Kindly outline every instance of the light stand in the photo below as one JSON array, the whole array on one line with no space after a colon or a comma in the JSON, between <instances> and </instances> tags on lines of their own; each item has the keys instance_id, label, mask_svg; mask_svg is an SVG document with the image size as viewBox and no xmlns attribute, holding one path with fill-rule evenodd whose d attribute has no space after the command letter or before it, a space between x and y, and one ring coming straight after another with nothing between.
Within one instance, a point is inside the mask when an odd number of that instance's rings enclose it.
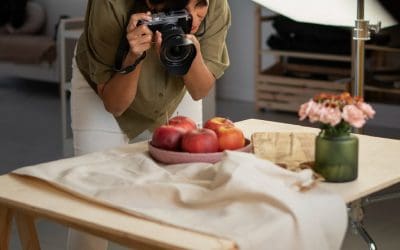
<instances>
[{"instance_id":1,"label":"light stand","mask_svg":"<svg viewBox=\"0 0 400 250\"><path fill-rule=\"evenodd\" d=\"M289 17L296 21L348 27L353 19L353 2L348 0L332 1L309 0L305 1L291 0L280 1L268 0L251 0L273 11ZM369 24L369 21L364 20L364 0L357 0L357 14L355 24L353 31L352 52L352 69L351 71L352 83L349 89L353 96L357 96L364 97L364 77L365 55L365 41L370 40L370 31L379 32L381 25L380 21L375 25ZM350 223L355 232L359 234L367 243L370 250L376 250L377 248L375 243L363 226L364 208L366 205L388 199L400 198L400 191L387 194L380 194L359 199L349 204L348 209ZM372 19L377 17L384 22L386 27L396 24L396 21L382 9L376 1L368 0L367 4L368 8L365 15ZM328 15L333 9L338 10L334 15ZM325 11L312 11L322 9ZM361 129L355 132L361 133Z\"/></svg>"},{"instance_id":2,"label":"light stand","mask_svg":"<svg viewBox=\"0 0 400 250\"><path fill-rule=\"evenodd\" d=\"M364 0L357 0L357 19L355 22L355 26L353 30L353 41L354 39L353 47L352 70L354 78L351 91L353 95L363 97L364 95L364 79L365 45L365 41L370 39L370 31L379 32L382 24L379 22L375 25L370 25L368 21L364 20ZM370 250L376 250L377 248L375 243L363 226L364 206L368 205L372 203L392 199L396 199L400 198L400 193L395 191L387 194L367 197L353 202L348 206L349 212L350 224L355 232L362 236L362 237L367 243Z\"/></svg>"},{"instance_id":3,"label":"light stand","mask_svg":"<svg viewBox=\"0 0 400 250\"><path fill-rule=\"evenodd\" d=\"M370 40L370 28L369 21L364 20L364 0L357 0L357 17L353 31L353 39L354 41L352 47L352 80L351 92L353 96L357 96L364 97L364 78L365 56L365 41ZM354 233L361 235L368 245L369 250L377 250L376 244L363 226L364 210L364 203L362 199L352 202L348 207L349 221ZM375 27L376 33L380 28L380 22ZM362 133L362 130L358 129L353 132Z\"/></svg>"},{"instance_id":4,"label":"light stand","mask_svg":"<svg viewBox=\"0 0 400 250\"><path fill-rule=\"evenodd\" d=\"M354 50L352 61L353 63L353 69L354 79L353 84L351 90L353 96L357 96L364 97L364 79L365 45L365 41L370 39L370 31L379 32L381 25L380 21L375 25L370 25L368 20L364 20L364 0L358 0L357 5L357 18L355 22L355 26L353 30Z\"/></svg>"}]
</instances>

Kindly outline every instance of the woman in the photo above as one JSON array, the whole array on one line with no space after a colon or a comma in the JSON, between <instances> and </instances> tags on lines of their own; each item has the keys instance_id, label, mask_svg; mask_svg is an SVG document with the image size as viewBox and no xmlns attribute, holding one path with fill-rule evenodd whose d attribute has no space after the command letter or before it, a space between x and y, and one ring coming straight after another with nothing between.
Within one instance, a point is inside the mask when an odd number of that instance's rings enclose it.
<instances>
[{"instance_id":1,"label":"woman","mask_svg":"<svg viewBox=\"0 0 400 250\"><path fill-rule=\"evenodd\" d=\"M71 113L75 155L79 155L118 146L133 140L140 140L156 127L164 123L168 117L177 112L194 118L193 112L186 114L180 111L180 107L187 108L188 103L204 98L230 63L225 42L227 31L230 25L230 11L226 0L89 0L85 20L85 30L78 43L73 68L71 100ZM171 75L160 62L158 53L163 35L158 31L153 33L147 25L138 25L139 20L150 20L150 13L172 10L185 9L192 15L193 21L191 30L187 37L195 45L197 53L187 73L182 76ZM106 249L108 242L70 229L69 242L69 249ZM132 72L123 74L115 71L115 60L121 37L126 37L129 47L122 64L123 69L134 65ZM200 115L196 122L201 124L201 107L197 111ZM197 101L197 106L202 104Z\"/></svg>"}]
</instances>

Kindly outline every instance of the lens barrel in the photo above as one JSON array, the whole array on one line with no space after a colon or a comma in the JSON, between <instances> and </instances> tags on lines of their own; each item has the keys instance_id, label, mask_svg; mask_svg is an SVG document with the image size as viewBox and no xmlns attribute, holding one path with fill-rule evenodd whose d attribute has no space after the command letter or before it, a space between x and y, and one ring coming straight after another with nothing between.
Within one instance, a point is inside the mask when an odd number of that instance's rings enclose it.
<instances>
[{"instance_id":1,"label":"lens barrel","mask_svg":"<svg viewBox=\"0 0 400 250\"><path fill-rule=\"evenodd\" d=\"M176 75L184 75L188 72L195 57L197 53L195 46L191 40L187 39L185 34L183 30L179 27L174 25L166 25L161 31L163 37L163 41L161 45L160 55L160 59L166 68L169 73Z\"/></svg>"}]
</instances>

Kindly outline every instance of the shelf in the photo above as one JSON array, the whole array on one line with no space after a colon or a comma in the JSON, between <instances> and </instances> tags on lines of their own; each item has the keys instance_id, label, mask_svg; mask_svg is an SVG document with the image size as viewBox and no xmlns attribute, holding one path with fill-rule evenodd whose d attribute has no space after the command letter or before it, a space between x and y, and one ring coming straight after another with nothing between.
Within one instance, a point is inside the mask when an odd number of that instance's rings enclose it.
<instances>
[{"instance_id":1,"label":"shelf","mask_svg":"<svg viewBox=\"0 0 400 250\"><path fill-rule=\"evenodd\" d=\"M395 48L383 46L373 45L366 44L365 47L366 50L380 51L385 52L396 53L400 53L400 48Z\"/></svg>"},{"instance_id":2,"label":"shelf","mask_svg":"<svg viewBox=\"0 0 400 250\"><path fill-rule=\"evenodd\" d=\"M83 31L83 29L74 29L72 30L65 30L63 33L63 35L65 39L79 39L79 38Z\"/></svg>"},{"instance_id":3,"label":"shelf","mask_svg":"<svg viewBox=\"0 0 400 250\"><path fill-rule=\"evenodd\" d=\"M372 91L376 92L392 94L396 94L400 95L400 89L392 88L385 88L368 85L365 85L364 88L367 91Z\"/></svg>"},{"instance_id":4,"label":"shelf","mask_svg":"<svg viewBox=\"0 0 400 250\"><path fill-rule=\"evenodd\" d=\"M351 75L351 69L347 67L342 67L326 66L312 65L293 63L286 63L285 66L286 70L296 72L301 72L307 74L321 74L319 73L323 72L326 74L339 76L343 76L345 78Z\"/></svg>"},{"instance_id":5,"label":"shelf","mask_svg":"<svg viewBox=\"0 0 400 250\"><path fill-rule=\"evenodd\" d=\"M72 144L71 129L69 116L68 101L68 94L71 90L71 74L70 70L72 63L73 54L76 43L80 37L83 32L84 20L83 18L71 18L67 19L61 19L59 24L58 35L58 43L60 59L60 83L61 115L62 138L63 142L63 156L66 157L73 155Z\"/></svg>"},{"instance_id":6,"label":"shelf","mask_svg":"<svg viewBox=\"0 0 400 250\"><path fill-rule=\"evenodd\" d=\"M352 71L351 67L352 61L352 54L347 55L311 52L270 49L265 47L265 35L263 31L262 23L271 21L274 17L262 15L261 7L257 6L255 17L256 28L255 49L255 101L257 109L267 109L297 112L299 106L312 96L321 92L338 93L345 91L351 91ZM365 44L365 50L371 52L368 66L381 73L395 71L398 65L392 64L390 60L386 60L391 56L396 56L400 52L400 48L396 48L371 44ZM377 85L371 85L365 84L364 89L369 95L376 94L379 100L387 101L394 100L400 96L400 88L393 88ZM267 69L264 68L263 58L271 55L275 57L276 63ZM290 60L294 58L316 60L315 64L304 60ZM382 82L391 82L389 76L387 76ZM369 72L376 77L378 72Z\"/></svg>"},{"instance_id":7,"label":"shelf","mask_svg":"<svg viewBox=\"0 0 400 250\"><path fill-rule=\"evenodd\" d=\"M304 75L288 70L287 65L277 63L266 70L259 73L256 77L256 105L260 108L264 108L296 112L300 105L317 94L322 92L331 93L340 93L346 90L349 85L350 79L339 76L340 75L331 76L332 79L314 79L309 77L313 74L304 73ZM287 73L291 73L288 76Z\"/></svg>"},{"instance_id":8,"label":"shelf","mask_svg":"<svg viewBox=\"0 0 400 250\"><path fill-rule=\"evenodd\" d=\"M313 53L307 52L284 51L282 50L272 50L266 49L259 52L262 54L271 54L277 56L294 57L298 58L326 60L331 61L351 62L351 56L340 55L328 54Z\"/></svg>"}]
</instances>

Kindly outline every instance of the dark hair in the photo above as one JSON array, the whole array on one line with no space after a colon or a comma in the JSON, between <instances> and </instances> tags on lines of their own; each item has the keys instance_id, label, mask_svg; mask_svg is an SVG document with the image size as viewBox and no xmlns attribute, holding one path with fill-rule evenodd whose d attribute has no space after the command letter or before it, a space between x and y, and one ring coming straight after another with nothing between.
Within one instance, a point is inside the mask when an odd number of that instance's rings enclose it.
<instances>
[{"instance_id":1,"label":"dark hair","mask_svg":"<svg viewBox=\"0 0 400 250\"><path fill-rule=\"evenodd\" d=\"M198 0L196 4L196 7L201 7L208 6L208 2L210 1L206 0Z\"/></svg>"},{"instance_id":2,"label":"dark hair","mask_svg":"<svg viewBox=\"0 0 400 250\"><path fill-rule=\"evenodd\" d=\"M176 10L180 10L185 8L189 2L189 0L149 0L149 3L152 4L156 5L159 4L163 4L164 6L163 11Z\"/></svg>"}]
</instances>

